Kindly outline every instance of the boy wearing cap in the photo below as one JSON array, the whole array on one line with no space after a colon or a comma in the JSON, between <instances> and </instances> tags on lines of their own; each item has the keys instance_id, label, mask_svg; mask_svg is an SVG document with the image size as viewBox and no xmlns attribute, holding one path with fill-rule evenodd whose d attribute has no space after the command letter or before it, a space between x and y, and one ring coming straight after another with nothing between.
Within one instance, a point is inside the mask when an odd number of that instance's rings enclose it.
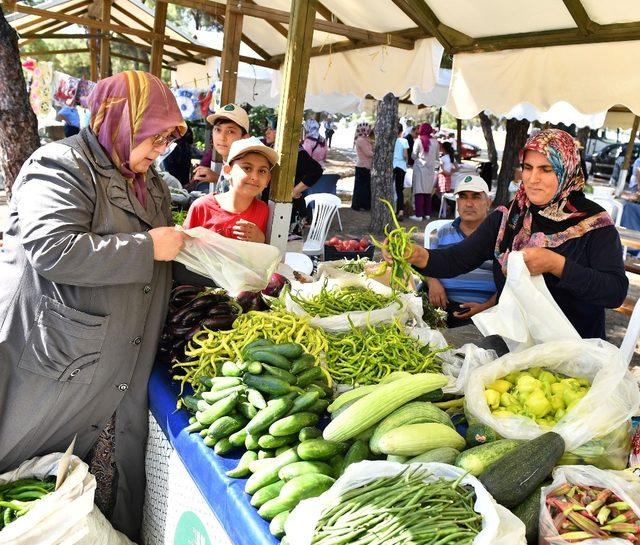
<instances>
[{"instance_id":1,"label":"boy wearing cap","mask_svg":"<svg viewBox=\"0 0 640 545\"><path fill-rule=\"evenodd\" d=\"M466 274L451 279L441 279L427 278L427 283L430 302L434 305L447 310L447 327L456 327L469 324L472 316L496 304L496 288L493 276L491 261L487 261L480 267ZM457 208L459 215L453 222L439 229L437 233L437 244L431 247L441 249L458 243L472 234L488 215L491 202L488 194L489 190L485 181L477 175L468 175L461 180L455 190Z\"/></svg>"},{"instance_id":2,"label":"boy wearing cap","mask_svg":"<svg viewBox=\"0 0 640 545\"><path fill-rule=\"evenodd\" d=\"M228 191L228 180L224 171L219 175L209 167L213 161L213 149L221 156L224 164L227 160L232 143L243 138L247 138L249 130L249 119L245 110L235 104L226 104L207 117L207 122L213 125L212 134L212 140L213 146L209 153L204 155L200 165L194 170L193 182L203 182L217 183L215 193Z\"/></svg>"},{"instance_id":3,"label":"boy wearing cap","mask_svg":"<svg viewBox=\"0 0 640 545\"><path fill-rule=\"evenodd\" d=\"M230 146L227 164L223 166L223 171L230 181L229 192L205 195L196 200L190 208L183 228L190 228L201 226L214 231L226 237L244 241L263 243L266 239L266 231L268 216L268 205L260 200L260 196L271 180L271 169L277 162L277 153L254 137L236 140Z\"/></svg>"}]
</instances>

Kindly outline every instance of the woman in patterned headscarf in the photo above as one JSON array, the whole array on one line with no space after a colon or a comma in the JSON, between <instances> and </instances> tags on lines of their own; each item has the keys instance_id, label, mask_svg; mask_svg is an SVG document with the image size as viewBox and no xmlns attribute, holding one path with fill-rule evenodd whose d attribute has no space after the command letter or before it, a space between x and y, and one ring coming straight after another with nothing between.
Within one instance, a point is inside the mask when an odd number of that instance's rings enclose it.
<instances>
[{"instance_id":1,"label":"woman in patterned headscarf","mask_svg":"<svg viewBox=\"0 0 640 545\"><path fill-rule=\"evenodd\" d=\"M585 182L580 165L579 154L571 135L559 129L542 130L527 141L521 153L522 169L522 184L509 208L499 207L473 233L460 243L447 249L429 251L415 245L411 263L425 275L438 278L449 278L471 271L488 259L493 259L493 273L499 293L504 286L507 261L510 251L522 251L528 268L532 275L542 274L554 299L581 336L585 338L605 337L605 308L617 308L624 300L628 288L619 236L611 218L599 205L587 199L582 191Z\"/></svg>"},{"instance_id":2,"label":"woman in patterned headscarf","mask_svg":"<svg viewBox=\"0 0 640 545\"><path fill-rule=\"evenodd\" d=\"M75 455L85 458L104 430L93 453L93 469L100 482L110 483L106 489L99 486L96 500L118 529L137 540L144 496L144 452L147 430L147 384L164 320L171 282L171 261L183 245L183 235L171 226L170 194L151 164L186 127L170 90L157 78L144 72L127 72L100 81L90 97L91 125L76 135L40 148L25 162L17 178L10 206L10 216L0 260L0 444L0 473L38 455L65 450L76 436Z\"/></svg>"},{"instance_id":3,"label":"woman in patterned headscarf","mask_svg":"<svg viewBox=\"0 0 640 545\"><path fill-rule=\"evenodd\" d=\"M357 160L355 169L354 188L352 202L352 209L369 211L371 207L371 171L373 155L372 126L366 122L360 122L356 128L354 140L354 146L356 150Z\"/></svg>"}]
</instances>

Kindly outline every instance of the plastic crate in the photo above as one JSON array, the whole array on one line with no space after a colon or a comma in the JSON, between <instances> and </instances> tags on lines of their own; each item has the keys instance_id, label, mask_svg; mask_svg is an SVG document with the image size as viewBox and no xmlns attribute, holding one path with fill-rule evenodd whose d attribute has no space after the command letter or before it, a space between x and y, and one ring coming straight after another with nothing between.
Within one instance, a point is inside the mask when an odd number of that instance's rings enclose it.
<instances>
[{"instance_id":1,"label":"plastic crate","mask_svg":"<svg viewBox=\"0 0 640 545\"><path fill-rule=\"evenodd\" d=\"M345 259L356 259L366 257L370 259L373 259L375 248L373 244L369 245L366 250L360 251L339 251L333 246L325 244L324 249L324 261L331 261Z\"/></svg>"}]
</instances>

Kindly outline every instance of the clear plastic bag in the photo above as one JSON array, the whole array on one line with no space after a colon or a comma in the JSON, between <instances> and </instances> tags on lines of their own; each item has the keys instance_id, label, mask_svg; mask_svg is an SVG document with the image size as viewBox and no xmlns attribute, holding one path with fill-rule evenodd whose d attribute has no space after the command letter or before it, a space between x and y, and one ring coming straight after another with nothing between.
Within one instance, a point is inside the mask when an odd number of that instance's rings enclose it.
<instances>
[{"instance_id":1,"label":"clear plastic bag","mask_svg":"<svg viewBox=\"0 0 640 545\"><path fill-rule=\"evenodd\" d=\"M492 428L502 437L513 439L532 439L550 430L540 426L534 421L523 416L503 417L493 417L484 395L484 390L486 386L512 372L525 370L534 367L543 367L572 377L585 378L592 382L589 391L551 430L561 435L565 442L567 451L571 452L596 438L602 440L610 434L617 439L615 444L608 443L609 454L619 460L623 449L628 457L629 444L628 435L621 433L622 428L637 411L640 404L640 395L637 384L630 375L615 346L600 340L580 340L576 341L557 341L541 344L517 353L510 353L490 363L473 370L465 387L466 409L471 417Z\"/></svg>"},{"instance_id":2,"label":"clear plastic bag","mask_svg":"<svg viewBox=\"0 0 640 545\"><path fill-rule=\"evenodd\" d=\"M547 538L555 537L559 535L553 524L552 519L546 507L546 496L564 483L589 486L594 486L612 490L621 500L628 503L636 514L640 517L640 491L638 485L616 472L603 470L589 465L568 465L556 467L553 472L553 481L551 485L542 489L540 501L539 545L551 545ZM629 545L629 541L625 539L612 538L607 540L597 539L592 539L581 541L581 545ZM563 541L553 541L553 545L570 545L570 542Z\"/></svg>"},{"instance_id":3,"label":"clear plastic bag","mask_svg":"<svg viewBox=\"0 0 640 545\"><path fill-rule=\"evenodd\" d=\"M362 486L380 477L394 476L407 469L406 465L393 462L379 461L366 461L350 465L345 472L333 485L329 490L318 497L304 500L291 512L285 525L287 540L292 545L310 545L318 521L324 509L334 503L341 494L348 490ZM475 511L483 515L482 531L474 538L473 545L525 545L525 528L523 523L508 510L497 503L478 480L461 469L450 465L438 463L419 464L430 470L433 479L441 477L453 480L462 477L461 484L473 486L476 494Z\"/></svg>"},{"instance_id":4,"label":"clear plastic bag","mask_svg":"<svg viewBox=\"0 0 640 545\"><path fill-rule=\"evenodd\" d=\"M226 290L232 295L245 291L261 291L266 287L272 275L276 270L281 260L281 252L275 247L270 245L241 241L225 237L202 227L195 228L183 231L191 238L186 240L183 248L179 253L175 260L183 264L191 271L209 277L219 286Z\"/></svg>"}]
</instances>

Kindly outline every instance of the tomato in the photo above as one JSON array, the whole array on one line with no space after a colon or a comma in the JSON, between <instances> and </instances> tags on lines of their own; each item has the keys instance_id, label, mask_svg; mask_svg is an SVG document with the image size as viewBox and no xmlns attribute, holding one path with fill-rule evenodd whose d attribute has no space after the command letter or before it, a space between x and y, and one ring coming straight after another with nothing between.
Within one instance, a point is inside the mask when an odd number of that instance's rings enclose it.
<instances>
[{"instance_id":1,"label":"tomato","mask_svg":"<svg viewBox=\"0 0 640 545\"><path fill-rule=\"evenodd\" d=\"M364 237L360 240L360 245L362 248L366 248L370 245L369 240L368 238Z\"/></svg>"},{"instance_id":2,"label":"tomato","mask_svg":"<svg viewBox=\"0 0 640 545\"><path fill-rule=\"evenodd\" d=\"M331 246L337 247L338 243L342 242L341 241L340 237L334 236L326 243Z\"/></svg>"}]
</instances>

